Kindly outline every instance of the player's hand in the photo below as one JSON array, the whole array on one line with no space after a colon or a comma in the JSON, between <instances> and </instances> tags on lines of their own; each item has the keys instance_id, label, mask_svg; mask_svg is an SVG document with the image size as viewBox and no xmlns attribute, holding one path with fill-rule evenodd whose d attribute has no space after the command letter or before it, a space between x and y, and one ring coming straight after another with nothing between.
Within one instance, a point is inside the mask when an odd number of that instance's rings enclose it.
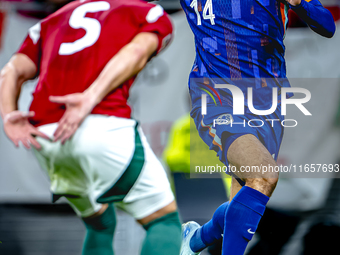
<instances>
[{"instance_id":1,"label":"player's hand","mask_svg":"<svg viewBox=\"0 0 340 255\"><path fill-rule=\"evenodd\" d=\"M37 150L41 150L41 146L36 140L33 136L39 136L45 139L49 139L49 137L44 134L28 122L28 118L33 117L35 112L30 112L26 113L19 111L14 111L4 116L4 130L9 139L14 143L17 148L20 142L28 149L30 149L32 144Z\"/></svg>"},{"instance_id":2,"label":"player's hand","mask_svg":"<svg viewBox=\"0 0 340 255\"><path fill-rule=\"evenodd\" d=\"M50 96L49 99L52 102L61 104L65 104L66 110L62 118L60 119L58 127L54 134L54 141L60 140L63 145L67 140L71 138L85 118L92 110L94 106L92 99L84 93L75 93L77 94L72 94L64 96Z\"/></svg>"},{"instance_id":3,"label":"player's hand","mask_svg":"<svg viewBox=\"0 0 340 255\"><path fill-rule=\"evenodd\" d=\"M288 3L294 6L299 5L301 2L301 0L286 0Z\"/></svg>"}]
</instances>

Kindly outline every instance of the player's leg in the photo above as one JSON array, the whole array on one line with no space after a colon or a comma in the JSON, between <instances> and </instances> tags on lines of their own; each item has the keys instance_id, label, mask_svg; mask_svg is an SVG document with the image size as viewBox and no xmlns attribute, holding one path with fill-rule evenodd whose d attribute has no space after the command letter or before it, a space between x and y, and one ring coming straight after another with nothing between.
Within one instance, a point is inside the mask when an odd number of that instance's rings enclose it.
<instances>
[{"instance_id":1,"label":"player's leg","mask_svg":"<svg viewBox=\"0 0 340 255\"><path fill-rule=\"evenodd\" d=\"M172 199L171 203L166 203L166 205L162 206L163 202L168 200L169 196L164 192L159 192L150 197L134 201L130 203L124 203L124 202L117 204L117 206L131 215L141 224L146 231L146 235L141 248L141 255L178 255L180 251L181 241L181 224L175 201ZM149 214L145 212L152 210ZM146 216L140 216L144 214ZM172 195L169 189L170 194Z\"/></svg>"},{"instance_id":2,"label":"player's leg","mask_svg":"<svg viewBox=\"0 0 340 255\"><path fill-rule=\"evenodd\" d=\"M227 209L229 205L229 202L225 202L217 208L213 215L212 219L200 227L197 223L193 222L189 222L183 225L183 231L188 233L192 230L195 231L191 237L189 243L191 250L195 252L199 252L211 245L223 237L224 223L224 216ZM195 230L196 226L197 230Z\"/></svg>"},{"instance_id":3,"label":"player's leg","mask_svg":"<svg viewBox=\"0 0 340 255\"><path fill-rule=\"evenodd\" d=\"M68 194L68 201L80 218L92 216L102 208L102 204L116 202L125 206L125 210L138 220L149 220L145 227L148 228L148 234L144 245L153 244L156 248L152 251L148 251L148 255L158 254L171 255L178 255L181 241L181 230L176 207L173 208L174 197L166 174L161 164L150 148L143 133L134 120L96 115L91 115L83 123L71 140L62 146L58 143L39 140L44 147L40 152L36 151L36 155L42 166L50 176L53 194ZM110 207L98 217L94 217L95 221L84 221L93 235L100 235L93 225L108 223L105 227L113 235L115 220L113 208ZM45 133L52 137L57 125L44 128ZM170 249L159 251L156 245L163 243L162 247L167 246L170 240ZM155 233L160 233L161 240L152 239ZM90 246L86 243L92 239L87 238L84 248L85 253ZM112 238L103 238L112 245ZM54 174L57 170L58 174Z\"/></svg>"},{"instance_id":4,"label":"player's leg","mask_svg":"<svg viewBox=\"0 0 340 255\"><path fill-rule=\"evenodd\" d=\"M222 238L223 236L224 227L225 213L228 207L229 203L232 199L242 187L236 179L232 177L232 181L230 193L230 200L227 202L222 204L215 212L211 220L206 223L196 230L190 240L190 245L191 249L197 252L202 250L206 248Z\"/></svg>"},{"instance_id":5,"label":"player's leg","mask_svg":"<svg viewBox=\"0 0 340 255\"><path fill-rule=\"evenodd\" d=\"M82 218L86 228L86 234L83 246L83 250L82 255L94 255L98 254L105 255L113 255L113 239L116 223L116 218L114 208L112 204L105 204L100 211L91 216L86 218Z\"/></svg>"},{"instance_id":6,"label":"player's leg","mask_svg":"<svg viewBox=\"0 0 340 255\"><path fill-rule=\"evenodd\" d=\"M119 129L121 133L117 132L116 136L112 138L112 133L115 134L110 118L98 116L89 116L78 130L71 140L64 145L41 139L38 140L42 146L42 150L34 152L42 168L46 170L50 177L51 183L51 189L54 194L61 194L66 197L71 206L84 223L86 228L86 235L83 247L83 255L113 255L113 239L116 222L115 212L112 204L98 204L96 200L101 190L105 190L110 186L116 175L120 174L126 166L125 157L118 157L124 162L116 161L107 156L107 150L111 148L110 141L116 141L122 136L123 128ZM125 139L127 145L120 143L116 151L131 151L134 138L133 128L132 130ZM51 124L40 127L41 131L51 137L57 127L57 124ZM93 132L96 127L99 132ZM95 177L97 181L94 181L91 177ZM130 157L127 152L126 158ZM91 120L95 117L96 121Z\"/></svg>"},{"instance_id":7,"label":"player's leg","mask_svg":"<svg viewBox=\"0 0 340 255\"><path fill-rule=\"evenodd\" d=\"M248 242L252 236L264 211L265 205L268 199L275 187L278 177L276 173L267 173L263 175L260 173L252 173L244 174L240 172L238 174L239 178L245 181L247 187L243 188L235 178L233 178L230 196L230 203L223 204L218 208L214 214L213 219L201 227L196 227L197 229L190 239L190 247L193 252L198 253L217 240L220 235L224 232L224 243L223 250L227 246L226 250L232 254L243 254ZM256 166L267 165L276 166L276 163L268 151L258 139L252 135L245 135L236 139L229 148L227 153L228 161L238 169L242 166ZM250 225L254 227L248 233L249 227L246 230L245 237L243 238L244 233L237 235L235 229L240 229L242 224ZM239 248L239 250L230 250L229 245ZM246 216L245 211L252 220L246 221ZM259 198L248 201L248 196ZM225 240L230 240L226 245ZM247 206L253 209L248 210ZM230 234L233 238L229 238ZM248 240L243 239L248 237ZM263 210L256 210L260 208Z\"/></svg>"},{"instance_id":8,"label":"player's leg","mask_svg":"<svg viewBox=\"0 0 340 255\"><path fill-rule=\"evenodd\" d=\"M213 125L213 120L226 115L228 108L223 107L219 108L217 106L211 114L203 120L200 114L192 114L198 131L203 141L208 145L210 149L216 151L221 161L228 166L234 165L239 171L241 166L256 166L267 165L276 166L276 163L270 154L277 155L281 143L283 132L282 128L278 128L274 130L269 126L265 126L260 129L249 128L241 129L227 125ZM253 176L244 175L244 174L237 173L237 180L233 178L231 194L231 199L225 211L228 215L231 211L237 212L235 200L242 200L243 204L250 204L251 201L244 201L244 197L248 197L247 192L251 196L256 196L251 193L259 194L262 199L267 200L276 185L277 177L270 174ZM181 255L190 255L197 254L206 247L210 243L202 241L202 228L196 223L186 223L183 228L183 244L181 250ZM208 239L207 236L214 240L213 236L219 236L218 228L211 228L211 231L204 231L204 239ZM215 221L225 223L226 217L217 210L214 215ZM247 116L243 117L233 116L234 122L239 123L247 119ZM236 243L240 235L236 234L236 239L231 239L230 245L240 246ZM235 253L232 251L227 251L232 255L243 254L243 252ZM238 181L244 185L247 181L247 188L242 188ZM254 233L255 230L250 229L250 233L248 231L249 228L245 230L248 234ZM265 205L258 208L265 208L266 200L260 203ZM276 112L273 116L268 117L277 118ZM224 231L227 229L227 225L223 225ZM233 228L230 232L234 233ZM237 224L241 225L242 221ZM242 249L247 245L243 245ZM252 222L254 226L256 223Z\"/></svg>"},{"instance_id":9,"label":"player's leg","mask_svg":"<svg viewBox=\"0 0 340 255\"><path fill-rule=\"evenodd\" d=\"M276 186L278 179L278 173L271 171L265 173L259 172L244 172L240 171L236 174L245 182L245 186L241 188L231 201L225 214L223 246L222 254L228 254L239 255L243 254L249 241L252 237L256 230L259 222L264 212L267 203ZM271 155L261 142L253 135L244 135L235 140L228 149L227 156L228 160L232 165L236 166L238 170L242 170L242 167L251 166L277 166L275 161Z\"/></svg>"},{"instance_id":10,"label":"player's leg","mask_svg":"<svg viewBox=\"0 0 340 255\"><path fill-rule=\"evenodd\" d=\"M104 210L103 204L124 200L133 210L135 218L142 219L170 204L174 199L166 174L160 163L147 144L145 136L138 133L136 123L133 119L128 119L96 115L90 115L84 121L71 140L63 145L42 139L38 139L44 149L36 151L36 155L43 168L49 173L51 181L51 189L54 194L64 194L79 217L83 219L87 230L83 251L83 255L113 254L112 243L116 220L112 203ZM52 137L58 124L42 126L43 132ZM163 239L171 238L174 236L167 236ZM180 240L180 229L177 235ZM140 200L141 204L133 203ZM179 220L176 224L180 227Z\"/></svg>"},{"instance_id":11,"label":"player's leg","mask_svg":"<svg viewBox=\"0 0 340 255\"><path fill-rule=\"evenodd\" d=\"M224 216L228 208L229 204L232 199L242 187L239 183L235 178L232 178L232 181L230 193L230 197L229 201L224 203L218 207L216 211L215 211L211 220L203 225L199 231L196 231L195 235L190 240L193 247L196 241L200 242L199 238L198 237L195 241L195 237L201 236L201 240L203 241L204 248L208 247L209 246L217 241L223 237L224 225Z\"/></svg>"},{"instance_id":12,"label":"player's leg","mask_svg":"<svg viewBox=\"0 0 340 255\"><path fill-rule=\"evenodd\" d=\"M146 230L146 236L142 246L141 255L178 255L180 250L181 240L181 225L178 213L177 208L167 175L162 165L153 152L148 143L145 136L139 127L138 132L143 150L144 160L142 170L139 177L122 202L116 203L117 207L125 211L135 218Z\"/></svg>"},{"instance_id":13,"label":"player's leg","mask_svg":"<svg viewBox=\"0 0 340 255\"><path fill-rule=\"evenodd\" d=\"M231 186L230 193L229 201L231 201L237 193L241 190L242 186L235 178L232 178L232 182Z\"/></svg>"},{"instance_id":14,"label":"player's leg","mask_svg":"<svg viewBox=\"0 0 340 255\"><path fill-rule=\"evenodd\" d=\"M181 239L180 237L181 233L181 225L175 200L168 205L146 217L137 221L143 226L146 231L146 236L144 240L141 252L141 255L155 255L159 254L170 255L178 255L180 247Z\"/></svg>"},{"instance_id":15,"label":"player's leg","mask_svg":"<svg viewBox=\"0 0 340 255\"><path fill-rule=\"evenodd\" d=\"M86 228L86 233L83 245L82 255L95 255L99 254L104 255L114 255L113 245L113 241L114 233L116 225L116 219L115 210L113 204L105 204L101 205L95 202L92 197L86 197L78 198L66 197L70 205L82 220Z\"/></svg>"}]
</instances>

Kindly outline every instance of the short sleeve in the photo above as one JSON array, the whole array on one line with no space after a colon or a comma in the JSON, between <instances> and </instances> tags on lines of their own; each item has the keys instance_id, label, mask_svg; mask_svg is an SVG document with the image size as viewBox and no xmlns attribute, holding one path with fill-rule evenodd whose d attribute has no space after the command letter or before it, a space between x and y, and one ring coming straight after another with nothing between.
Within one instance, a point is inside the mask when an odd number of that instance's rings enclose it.
<instances>
[{"instance_id":1,"label":"short sleeve","mask_svg":"<svg viewBox=\"0 0 340 255\"><path fill-rule=\"evenodd\" d=\"M27 55L35 64L38 70L39 70L40 61L41 55L41 40L40 36L41 32L41 24L40 22L35 25L29 29L28 34L26 38L17 52L17 53L21 53Z\"/></svg>"},{"instance_id":2,"label":"short sleeve","mask_svg":"<svg viewBox=\"0 0 340 255\"><path fill-rule=\"evenodd\" d=\"M164 49L170 42L172 38L172 33L173 31L172 24L169 17L160 5L148 4L152 6L143 10L143 17L141 17L141 23L140 32L148 32L155 33L157 36L159 41L158 46L157 53Z\"/></svg>"}]
</instances>

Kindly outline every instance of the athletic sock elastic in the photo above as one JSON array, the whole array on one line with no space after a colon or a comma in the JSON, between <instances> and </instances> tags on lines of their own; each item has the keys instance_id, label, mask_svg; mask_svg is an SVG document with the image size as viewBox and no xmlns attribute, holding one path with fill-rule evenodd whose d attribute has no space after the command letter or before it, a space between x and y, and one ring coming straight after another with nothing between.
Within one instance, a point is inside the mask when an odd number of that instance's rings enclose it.
<instances>
[{"instance_id":1,"label":"athletic sock elastic","mask_svg":"<svg viewBox=\"0 0 340 255\"><path fill-rule=\"evenodd\" d=\"M246 186L244 186L236 195L232 200L228 207L226 211L225 218L223 242L222 255L232 254L233 255L243 255L248 243L252 238L257 228L259 222L265 210L266 205L269 199L269 197L256 190Z\"/></svg>"},{"instance_id":2,"label":"athletic sock elastic","mask_svg":"<svg viewBox=\"0 0 340 255\"><path fill-rule=\"evenodd\" d=\"M141 255L178 255L180 251L181 241L181 223L179 217L178 212L173 212L157 219L143 226L147 232L142 248Z\"/></svg>"},{"instance_id":3,"label":"athletic sock elastic","mask_svg":"<svg viewBox=\"0 0 340 255\"><path fill-rule=\"evenodd\" d=\"M116 220L114 208L112 204L111 203L104 213L99 216L93 218L83 219L86 227L87 231L83 247L82 255L114 255L113 248L113 242L114 232L116 224Z\"/></svg>"},{"instance_id":4,"label":"athletic sock elastic","mask_svg":"<svg viewBox=\"0 0 340 255\"><path fill-rule=\"evenodd\" d=\"M226 202L219 207L218 208L215 212L211 220L195 231L195 232L190 241L190 246L191 250L195 252L199 252L201 251L212 244L218 240L222 238L222 236L224 229L224 225L225 213L228 207L229 203L230 202Z\"/></svg>"}]
</instances>

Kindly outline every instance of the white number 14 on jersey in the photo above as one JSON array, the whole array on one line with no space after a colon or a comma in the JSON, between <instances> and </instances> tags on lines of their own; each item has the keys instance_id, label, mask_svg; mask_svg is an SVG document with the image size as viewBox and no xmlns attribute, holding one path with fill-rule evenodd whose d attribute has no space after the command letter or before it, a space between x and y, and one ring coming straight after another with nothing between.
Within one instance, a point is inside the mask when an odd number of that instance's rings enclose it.
<instances>
[{"instance_id":1,"label":"white number 14 on jersey","mask_svg":"<svg viewBox=\"0 0 340 255\"><path fill-rule=\"evenodd\" d=\"M208 20L206 19L210 19L211 24L214 25L215 25L215 20L214 22L215 16L215 15L213 12L212 0L207 0L203 10L203 19ZM193 0L190 5L191 8L194 8L195 11L197 16L197 25L201 25L201 18L198 9L198 4L197 0Z\"/></svg>"}]
</instances>

